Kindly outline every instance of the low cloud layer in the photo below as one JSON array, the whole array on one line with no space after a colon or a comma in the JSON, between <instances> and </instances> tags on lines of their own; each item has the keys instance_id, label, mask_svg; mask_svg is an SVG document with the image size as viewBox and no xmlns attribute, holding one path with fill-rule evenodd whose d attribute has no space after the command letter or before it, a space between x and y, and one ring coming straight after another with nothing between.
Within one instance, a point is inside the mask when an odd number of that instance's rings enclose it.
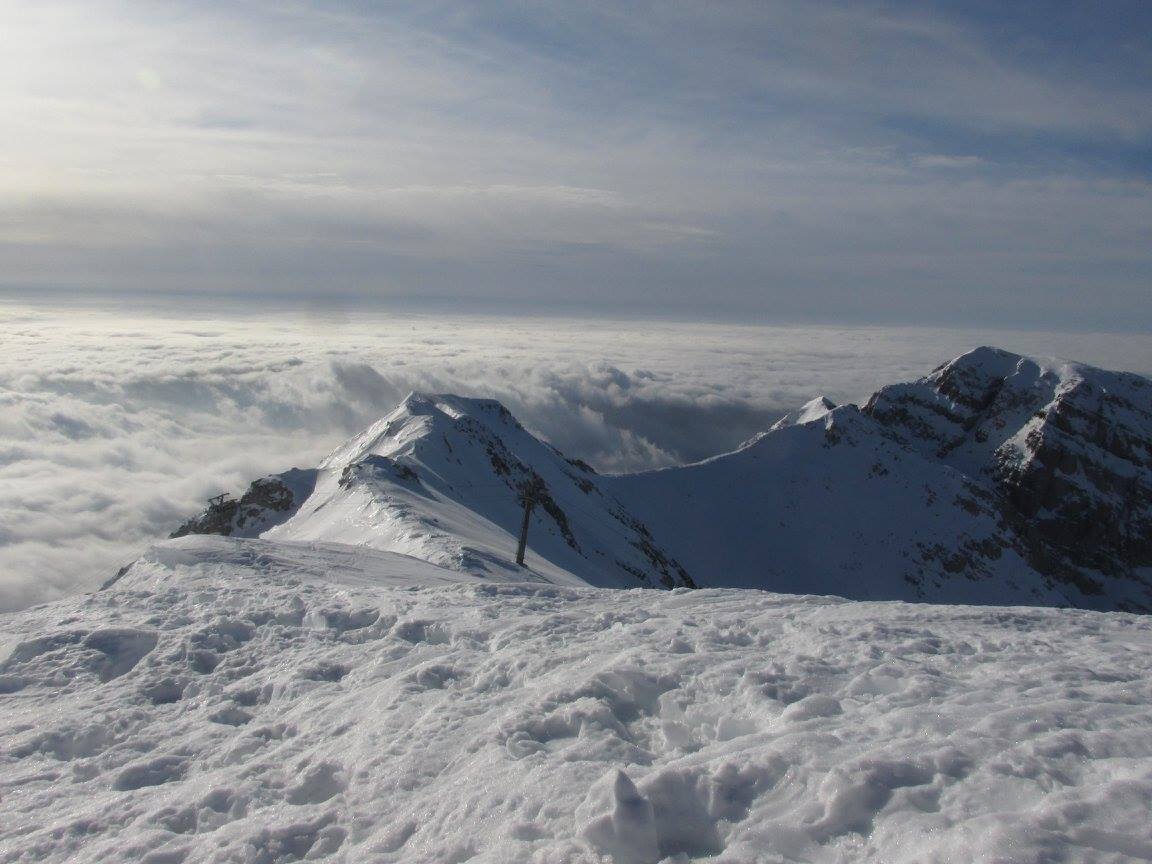
<instances>
[{"instance_id":1,"label":"low cloud layer","mask_svg":"<svg viewBox=\"0 0 1152 864\"><path fill-rule=\"evenodd\" d=\"M632 471L695 460L728 450L819 392L839 401L862 400L883 383L917 377L965 348L990 341L1016 350L1067 355L1106 366L1152 372L1152 351L1143 337L902 329L765 327L375 314L164 312L150 315L0 306L0 533L0 610L15 609L74 591L91 590L151 541L165 536L212 493L239 490L262 474L315 463L336 445L391 409L408 391L450 392L500 398L525 424L566 452L607 471Z\"/></svg>"}]
</instances>

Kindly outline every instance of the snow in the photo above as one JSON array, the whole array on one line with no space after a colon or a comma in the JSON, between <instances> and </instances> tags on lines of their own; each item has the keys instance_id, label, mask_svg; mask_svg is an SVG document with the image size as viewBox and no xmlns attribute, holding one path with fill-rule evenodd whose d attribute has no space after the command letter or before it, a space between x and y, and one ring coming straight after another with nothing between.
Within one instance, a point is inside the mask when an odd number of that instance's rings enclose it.
<instances>
[{"instance_id":1,"label":"snow","mask_svg":"<svg viewBox=\"0 0 1152 864\"><path fill-rule=\"evenodd\" d=\"M787 414L779 420L771 427L772 431L790 426L808 423L819 420L838 406L825 396L819 396L806 403L797 411Z\"/></svg>"},{"instance_id":2,"label":"snow","mask_svg":"<svg viewBox=\"0 0 1152 864\"><path fill-rule=\"evenodd\" d=\"M648 864L659 862L1118 862L1152 860L1152 618L1071 610L865 602L734 589L619 590L506 581L367 547L224 537L186 537L158 544L104 591L5 616L0 629L0 861L283 862L291 861Z\"/></svg>"},{"instance_id":3,"label":"snow","mask_svg":"<svg viewBox=\"0 0 1152 864\"><path fill-rule=\"evenodd\" d=\"M925 599L939 602L1080 605L1034 572L1004 535L1001 515L979 487L958 471L906 447L854 406L842 406L774 430L735 452L693 465L610 478L609 490L643 521L700 585L773 589L796 593L826 593L865 599Z\"/></svg>"}]
</instances>

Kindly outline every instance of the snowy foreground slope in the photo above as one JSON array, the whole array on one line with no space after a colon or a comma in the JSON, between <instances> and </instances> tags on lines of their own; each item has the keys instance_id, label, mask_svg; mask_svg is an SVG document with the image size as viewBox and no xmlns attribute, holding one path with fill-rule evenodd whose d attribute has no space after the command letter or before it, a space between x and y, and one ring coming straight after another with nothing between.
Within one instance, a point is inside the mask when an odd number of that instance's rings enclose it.
<instances>
[{"instance_id":1,"label":"snowy foreground slope","mask_svg":"<svg viewBox=\"0 0 1152 864\"><path fill-rule=\"evenodd\" d=\"M5 616L0 634L0 861L283 862L688 862L1111 862L1152 860L1152 618L1121 613L846 601L733 589L619 590L496 581L391 553L347 546L191 535L157 545L105 591Z\"/></svg>"}]
</instances>

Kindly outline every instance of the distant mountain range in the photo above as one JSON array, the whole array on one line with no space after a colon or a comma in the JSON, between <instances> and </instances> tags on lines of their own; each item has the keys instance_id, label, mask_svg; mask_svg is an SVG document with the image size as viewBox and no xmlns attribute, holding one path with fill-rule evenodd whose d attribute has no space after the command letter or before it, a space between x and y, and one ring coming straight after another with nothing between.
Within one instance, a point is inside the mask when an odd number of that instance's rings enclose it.
<instances>
[{"instance_id":1,"label":"distant mountain range","mask_svg":"<svg viewBox=\"0 0 1152 864\"><path fill-rule=\"evenodd\" d=\"M497 580L619 587L745 587L792 593L956 603L1051 605L1152 612L1152 382L1136 375L979 347L916 381L883 387L862 407L815 399L732 452L686 466L628 475L601 475L534 436L497 402L449 395L411 395L388 415L338 449L318 467L259 478L240 498L220 501L179 527L173 536L209 533L295 543L338 544L404 554L455 571ZM527 567L514 563L527 488L536 502L529 519Z\"/></svg>"}]
</instances>

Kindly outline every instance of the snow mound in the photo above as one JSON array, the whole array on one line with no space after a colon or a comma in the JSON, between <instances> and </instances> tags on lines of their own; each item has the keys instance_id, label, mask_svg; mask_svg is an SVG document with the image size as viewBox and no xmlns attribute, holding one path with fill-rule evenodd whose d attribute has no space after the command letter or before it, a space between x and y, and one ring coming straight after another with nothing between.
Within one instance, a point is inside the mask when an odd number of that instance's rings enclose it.
<instances>
[{"instance_id":1,"label":"snow mound","mask_svg":"<svg viewBox=\"0 0 1152 864\"><path fill-rule=\"evenodd\" d=\"M796 411L786 415L774 424L770 429L773 431L795 425L810 423L821 419L838 406L827 397L821 396L811 400Z\"/></svg>"},{"instance_id":2,"label":"snow mound","mask_svg":"<svg viewBox=\"0 0 1152 864\"><path fill-rule=\"evenodd\" d=\"M207 536L161 542L105 591L5 617L0 665L0 862L423 862L639 864L702 862L1130 861L1152 856L1147 820L1152 791L1152 618L1062 610L861 602L736 590L629 591L499 582L373 548Z\"/></svg>"}]
</instances>

